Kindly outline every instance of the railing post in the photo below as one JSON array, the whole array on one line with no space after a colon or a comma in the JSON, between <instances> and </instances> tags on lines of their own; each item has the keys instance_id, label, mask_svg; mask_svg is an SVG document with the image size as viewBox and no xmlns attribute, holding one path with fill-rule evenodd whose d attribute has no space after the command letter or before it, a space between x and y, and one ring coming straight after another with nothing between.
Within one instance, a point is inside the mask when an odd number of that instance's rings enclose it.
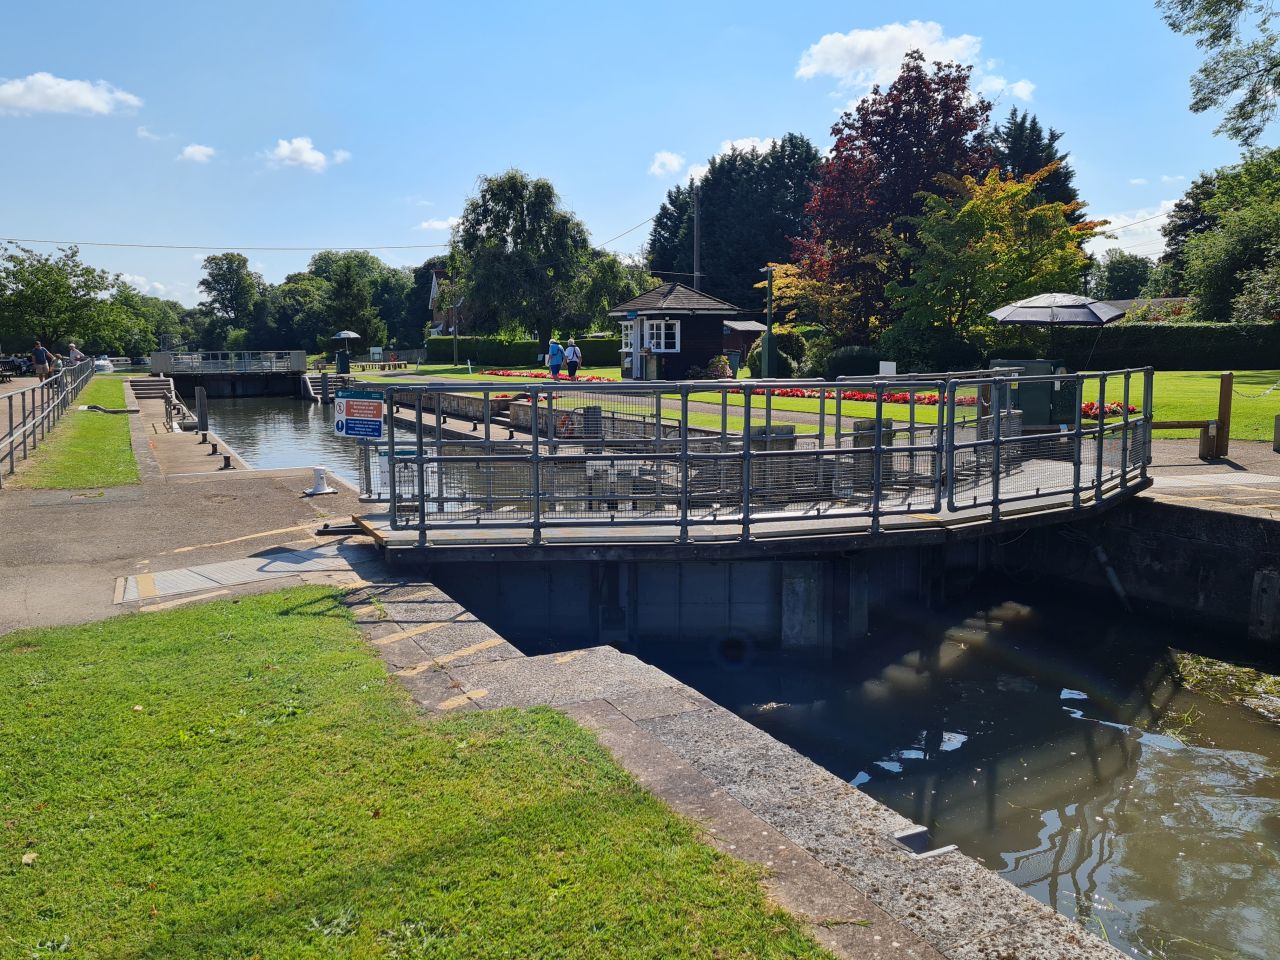
<instances>
[{"instance_id":1,"label":"railing post","mask_svg":"<svg viewBox=\"0 0 1280 960\"><path fill-rule=\"evenodd\" d=\"M1075 377L1075 394L1073 440L1073 462L1072 503L1074 509L1079 509L1081 505L1081 491L1083 447L1083 428L1082 417L1084 375L1078 373Z\"/></svg>"},{"instance_id":2,"label":"railing post","mask_svg":"<svg viewBox=\"0 0 1280 960\"><path fill-rule=\"evenodd\" d=\"M875 385L876 399L873 456L872 492L873 496L872 504L871 533L879 533L880 525L882 473L883 415L883 396L884 384L877 381Z\"/></svg>"},{"instance_id":3,"label":"railing post","mask_svg":"<svg viewBox=\"0 0 1280 960\"><path fill-rule=\"evenodd\" d=\"M1106 386L1106 373L1099 374L1097 435L1094 503L1100 503L1102 498L1105 449Z\"/></svg>"},{"instance_id":4,"label":"railing post","mask_svg":"<svg viewBox=\"0 0 1280 960\"><path fill-rule=\"evenodd\" d=\"M827 392L825 388L819 388L819 414L818 437L818 448L822 450L825 446L826 397L827 399Z\"/></svg>"},{"instance_id":5,"label":"railing post","mask_svg":"<svg viewBox=\"0 0 1280 960\"><path fill-rule=\"evenodd\" d=\"M743 392L742 467L742 492L741 539L745 542L750 540L751 489L751 411L752 389L749 385Z\"/></svg>"},{"instance_id":6,"label":"railing post","mask_svg":"<svg viewBox=\"0 0 1280 960\"><path fill-rule=\"evenodd\" d=\"M532 418L532 444L530 460L532 467L532 543L537 546L542 540L541 519L541 463L539 422L541 401L536 386L530 386Z\"/></svg>"},{"instance_id":7,"label":"railing post","mask_svg":"<svg viewBox=\"0 0 1280 960\"><path fill-rule=\"evenodd\" d=\"M956 511L955 491L956 469L955 433L956 423L956 393L959 381L952 380L947 383L946 408L946 476L945 480L947 507L949 511Z\"/></svg>"},{"instance_id":8,"label":"railing post","mask_svg":"<svg viewBox=\"0 0 1280 960\"><path fill-rule=\"evenodd\" d=\"M22 405L22 429L21 433L22 437L23 459L25 460L29 457L27 434L28 434L27 425L28 416L27 407L27 391L24 390L21 394Z\"/></svg>"},{"instance_id":9,"label":"railing post","mask_svg":"<svg viewBox=\"0 0 1280 960\"><path fill-rule=\"evenodd\" d=\"M681 386L680 458L680 531L679 538L681 543L688 543L689 509L689 470L688 395L689 389L687 385Z\"/></svg>"},{"instance_id":10,"label":"railing post","mask_svg":"<svg viewBox=\"0 0 1280 960\"><path fill-rule=\"evenodd\" d=\"M940 513L942 507L944 471L943 466L946 448L945 430L947 406L946 399L948 387L947 383L940 381L935 384L935 391L938 398L936 428L934 439L933 487L934 493L933 513Z\"/></svg>"},{"instance_id":11,"label":"railing post","mask_svg":"<svg viewBox=\"0 0 1280 960\"><path fill-rule=\"evenodd\" d=\"M1000 394L1000 381L996 378L991 385L994 393L994 402L990 404L992 423L992 522L998 522L1000 518L1001 445L1001 422L1002 404Z\"/></svg>"},{"instance_id":12,"label":"railing post","mask_svg":"<svg viewBox=\"0 0 1280 960\"><path fill-rule=\"evenodd\" d=\"M415 428L416 456L415 460L418 496L418 547L426 547L426 473L424 460L423 427L423 393L420 389L416 394L415 403ZM438 400L435 405L437 409L437 439L439 436L438 409L440 405Z\"/></svg>"},{"instance_id":13,"label":"railing post","mask_svg":"<svg viewBox=\"0 0 1280 960\"><path fill-rule=\"evenodd\" d=\"M1144 481L1147 477L1148 466L1151 461L1153 452L1153 432L1152 428L1153 418L1153 389L1154 371L1153 367L1144 368L1143 404L1144 455L1141 465L1141 476Z\"/></svg>"},{"instance_id":14,"label":"railing post","mask_svg":"<svg viewBox=\"0 0 1280 960\"><path fill-rule=\"evenodd\" d=\"M1130 385L1131 371L1126 369L1123 376L1122 424L1121 453L1121 468L1120 485L1122 490L1127 487L1128 483L1130 439L1130 416L1129 412L1130 398Z\"/></svg>"},{"instance_id":15,"label":"railing post","mask_svg":"<svg viewBox=\"0 0 1280 960\"><path fill-rule=\"evenodd\" d=\"M385 394L385 407L387 411L387 435L388 441L387 456L388 484L390 512L390 529L395 530L399 529L396 473L395 418L394 388L388 387Z\"/></svg>"}]
</instances>

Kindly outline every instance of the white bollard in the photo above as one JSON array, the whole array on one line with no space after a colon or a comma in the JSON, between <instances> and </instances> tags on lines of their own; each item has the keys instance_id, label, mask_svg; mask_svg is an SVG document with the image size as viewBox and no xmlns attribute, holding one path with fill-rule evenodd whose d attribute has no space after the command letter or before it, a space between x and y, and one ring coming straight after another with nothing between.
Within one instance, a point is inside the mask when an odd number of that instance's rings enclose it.
<instances>
[{"instance_id":1,"label":"white bollard","mask_svg":"<svg viewBox=\"0 0 1280 960\"><path fill-rule=\"evenodd\" d=\"M326 471L324 467L317 466L313 468L313 487L304 493L305 496L313 496L338 493L336 489L328 485L326 475Z\"/></svg>"}]
</instances>

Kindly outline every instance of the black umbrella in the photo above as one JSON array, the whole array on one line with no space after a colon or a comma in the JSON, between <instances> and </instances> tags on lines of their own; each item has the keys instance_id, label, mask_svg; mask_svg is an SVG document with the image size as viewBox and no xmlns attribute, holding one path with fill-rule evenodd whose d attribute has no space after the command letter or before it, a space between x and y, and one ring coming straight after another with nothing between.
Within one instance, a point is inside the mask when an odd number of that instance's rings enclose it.
<instances>
[{"instance_id":1,"label":"black umbrella","mask_svg":"<svg viewBox=\"0 0 1280 960\"><path fill-rule=\"evenodd\" d=\"M1104 302L1081 295L1050 293L1031 297L1000 308L988 314L1001 325L1054 326L1102 326L1124 316L1126 311Z\"/></svg>"},{"instance_id":2,"label":"black umbrella","mask_svg":"<svg viewBox=\"0 0 1280 960\"><path fill-rule=\"evenodd\" d=\"M1031 297L1000 308L988 314L1000 324L1049 327L1049 353L1053 352L1053 329L1063 326L1083 326L1100 328L1083 367L1087 369L1101 336L1101 327L1124 316L1126 311L1105 302L1081 295L1049 293Z\"/></svg>"}]
</instances>

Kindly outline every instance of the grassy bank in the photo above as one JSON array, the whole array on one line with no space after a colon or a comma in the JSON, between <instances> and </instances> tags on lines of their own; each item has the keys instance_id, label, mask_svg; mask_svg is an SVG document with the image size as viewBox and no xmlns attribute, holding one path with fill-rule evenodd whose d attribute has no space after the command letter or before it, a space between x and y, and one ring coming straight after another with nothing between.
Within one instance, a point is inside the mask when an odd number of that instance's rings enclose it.
<instances>
[{"instance_id":1,"label":"grassy bank","mask_svg":"<svg viewBox=\"0 0 1280 960\"><path fill-rule=\"evenodd\" d=\"M74 410L69 411L13 479L13 486L36 489L76 489L117 486L138 483L139 475L130 440L128 415ZM125 404L123 380L94 377L84 388L75 402L76 406L94 404L109 408L122 408Z\"/></svg>"},{"instance_id":2,"label":"grassy bank","mask_svg":"<svg viewBox=\"0 0 1280 960\"><path fill-rule=\"evenodd\" d=\"M587 733L553 710L499 711L423 721L363 642L332 589L301 589L71 628L23 631L0 640L0 796L0 957L46 957L63 950L80 957L395 958L458 957L824 957L791 919L768 907L750 869L701 845L692 828L634 785Z\"/></svg>"}]
</instances>

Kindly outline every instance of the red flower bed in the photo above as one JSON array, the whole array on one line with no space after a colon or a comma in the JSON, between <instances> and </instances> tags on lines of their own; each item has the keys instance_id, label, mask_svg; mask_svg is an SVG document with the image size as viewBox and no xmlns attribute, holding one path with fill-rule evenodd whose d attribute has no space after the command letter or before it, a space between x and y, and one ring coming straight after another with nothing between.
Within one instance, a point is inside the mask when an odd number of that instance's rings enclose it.
<instances>
[{"instance_id":1,"label":"red flower bed","mask_svg":"<svg viewBox=\"0 0 1280 960\"><path fill-rule=\"evenodd\" d=\"M1100 411L1099 404L1095 401L1090 401L1082 404L1081 413L1086 418L1097 419ZM1122 416L1124 412L1124 407L1121 401L1106 403L1106 416ZM1130 414L1139 412L1135 406L1131 404L1127 409Z\"/></svg>"},{"instance_id":2,"label":"red flower bed","mask_svg":"<svg viewBox=\"0 0 1280 960\"><path fill-rule=\"evenodd\" d=\"M513 378L533 380L544 380L555 379L568 381L568 377L564 375L554 379L550 372L545 370L526 371L490 369L479 371L482 375L506 378ZM590 375L579 375L576 382L619 382L617 378L613 378Z\"/></svg>"},{"instance_id":3,"label":"red flower bed","mask_svg":"<svg viewBox=\"0 0 1280 960\"><path fill-rule=\"evenodd\" d=\"M774 397L818 399L824 391L828 399L834 399L838 393L841 400L848 401L875 402L877 394L873 391L857 390L847 390L841 391L798 388L775 388L770 391ZM882 394L884 403L909 404L911 399L911 393L906 391L887 391ZM918 405L935 406L941 401L938 393L915 393L915 400ZM956 396L956 406L976 406L976 398L969 396ZM755 388L752 395L764 395L767 391L763 388ZM741 389L732 391L741 394Z\"/></svg>"}]
</instances>

